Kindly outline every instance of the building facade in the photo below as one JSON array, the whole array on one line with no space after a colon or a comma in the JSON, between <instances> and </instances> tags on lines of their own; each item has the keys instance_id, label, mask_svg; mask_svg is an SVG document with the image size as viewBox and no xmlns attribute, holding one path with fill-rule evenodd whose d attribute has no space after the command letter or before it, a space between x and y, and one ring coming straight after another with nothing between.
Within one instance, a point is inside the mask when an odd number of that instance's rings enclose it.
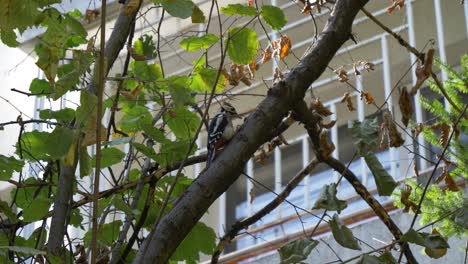
<instances>
[{"instance_id":1,"label":"building facade","mask_svg":"<svg viewBox=\"0 0 468 264\"><path fill-rule=\"evenodd\" d=\"M335 56L330 65L335 70L343 65L350 75L350 81L356 89L370 91L378 104L387 101L387 105L397 121L402 117L398 107L398 92L393 91L403 86L411 87L416 81L415 70L415 56L410 54L391 36L360 12L355 20L353 30L356 42L348 41ZM309 162L314 155L306 131L297 124L284 133L289 145L278 147L262 163L251 159L246 165L245 172L262 185L242 176L219 198L202 220L214 229L220 237L237 221L252 215L275 197L273 191L279 193L289 180ZM338 180L339 174L324 166L316 169L287 197L288 201L307 210L300 211L285 202L238 237L226 249L220 261L227 263L275 263L279 261L276 249L288 241L300 238L312 230L317 223L320 212L311 209L320 192L323 185ZM429 48L435 48L437 57L455 67L459 66L461 55L468 52L468 3L452 0L407 0L403 9L387 13L390 1L371 1L366 7L373 15L419 50L425 51ZM390 198L377 196L375 180L362 159L353 157L355 147L347 124L353 120L360 120L375 115L377 109L364 103L350 86L339 81L333 70L327 70L310 88L313 92L333 114L329 119L338 121L329 131L336 148L332 155L345 163L349 163L349 167L389 212L404 231L409 219L394 207ZM217 102L227 100L237 108L239 113L249 113L262 100L262 96L249 96L250 94L266 95L275 67L285 71L293 67L326 23L330 10L325 8L319 13L314 12L313 16L301 14L299 3L283 0L271 0L270 4L280 7L286 15L289 23L279 32L264 32L262 26L256 22L250 24L258 33L261 48L268 46L268 39L276 39L285 34L293 41L292 52L284 61L273 61L263 66L250 86L241 85L227 91L228 96L217 96ZM192 62L199 57L199 53L188 53L180 48L181 34L205 30L205 24L193 26L190 21L178 19L165 15L161 29L161 60L168 75L189 73L193 67ZM376 237L371 245L378 247L391 240L391 236L374 216L368 206L355 192L351 185L344 180L339 185L338 198L348 201L348 206L341 214L342 219L352 227L357 237ZM381 150L377 155L387 171L399 182L412 177L411 162L418 162L421 171L431 171L431 165L427 160L435 159L435 153L420 139L416 143L407 135L406 148ZM162 14L160 9L148 9L144 18L138 21L135 35L156 34ZM336 258L326 246L322 245L308 258L308 263L330 263ZM454 246L443 259L431 262L423 255L420 263L443 263L438 261L461 261L463 253ZM359 76L354 77L352 65L359 60L373 63L375 69L370 73L364 72ZM315 234L334 246L326 224L322 223ZM429 117L416 100L415 105L415 122L425 122ZM340 102L342 95L347 92L351 95L357 111L349 112L345 104ZM118 4L114 1L111 5L107 32L110 32L118 10ZM205 165L199 164L186 168L185 173L195 178ZM202 131L197 143L199 147L198 155L206 151L206 131ZM217 65L220 59L218 47L214 47L209 50L212 65ZM361 253L343 249L338 254L344 259ZM210 5L210 1L198 1L198 5L207 15ZM22 48L27 53L33 46L34 40L25 40ZM219 33L219 25L212 23L209 32ZM112 71L119 72L124 59L118 61ZM223 16L222 20L225 27L235 22ZM95 33L97 26L91 23L88 27L91 35ZM71 105L65 101L53 106L59 108ZM68 101L79 101L78 96L69 95ZM442 71L439 75L443 81L449 78ZM244 24L247 19L241 18L234 23ZM220 1L221 6L235 1ZM459 241L455 241L454 245L464 245ZM415 151L424 158L414 156ZM37 101L36 106L45 104ZM423 89L420 93L430 93ZM316 24L316 33L312 19ZM310 100L309 93L305 99ZM89 7L80 6L83 10Z\"/></svg>"}]
</instances>

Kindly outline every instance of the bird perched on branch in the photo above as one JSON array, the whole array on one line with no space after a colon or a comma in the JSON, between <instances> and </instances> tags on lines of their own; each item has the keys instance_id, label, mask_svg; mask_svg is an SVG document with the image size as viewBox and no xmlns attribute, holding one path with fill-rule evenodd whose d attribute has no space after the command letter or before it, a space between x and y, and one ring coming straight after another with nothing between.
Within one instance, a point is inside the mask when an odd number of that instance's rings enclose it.
<instances>
[{"instance_id":1,"label":"bird perched on branch","mask_svg":"<svg viewBox=\"0 0 468 264\"><path fill-rule=\"evenodd\" d=\"M216 153L228 143L235 134L235 130L232 121L235 118L240 118L240 117L236 110L232 105L228 103L224 103L221 107L219 111L215 116L210 123L208 133L208 153L206 167L208 168L213 160L215 159Z\"/></svg>"}]
</instances>

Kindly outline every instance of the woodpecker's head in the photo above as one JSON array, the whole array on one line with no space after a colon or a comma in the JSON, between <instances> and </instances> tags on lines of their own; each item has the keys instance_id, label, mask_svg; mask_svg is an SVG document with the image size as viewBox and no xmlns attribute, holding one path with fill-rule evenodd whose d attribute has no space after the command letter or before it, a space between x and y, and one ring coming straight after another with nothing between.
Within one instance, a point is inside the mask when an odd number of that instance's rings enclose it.
<instances>
[{"instance_id":1,"label":"woodpecker's head","mask_svg":"<svg viewBox=\"0 0 468 264\"><path fill-rule=\"evenodd\" d=\"M226 112L227 113L233 117L240 117L235 108L230 104L226 102L222 104L220 111Z\"/></svg>"}]
</instances>

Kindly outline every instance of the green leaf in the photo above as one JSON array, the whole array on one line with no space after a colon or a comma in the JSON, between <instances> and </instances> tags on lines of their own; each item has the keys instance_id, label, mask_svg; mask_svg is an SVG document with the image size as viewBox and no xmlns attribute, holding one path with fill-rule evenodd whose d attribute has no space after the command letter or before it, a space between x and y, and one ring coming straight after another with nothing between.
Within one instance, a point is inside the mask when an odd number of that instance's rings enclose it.
<instances>
[{"instance_id":1,"label":"green leaf","mask_svg":"<svg viewBox=\"0 0 468 264\"><path fill-rule=\"evenodd\" d=\"M2 217L2 219L6 220L3 217L7 216L6 217L11 224L14 224L18 222L18 219L15 214L10 207L7 202L3 201L0 201L0 213L3 214Z\"/></svg>"},{"instance_id":2,"label":"green leaf","mask_svg":"<svg viewBox=\"0 0 468 264\"><path fill-rule=\"evenodd\" d=\"M413 229L411 229L401 237L401 240L407 242L415 244L432 249L445 249L450 247L444 238L439 234L431 234L422 232L418 232Z\"/></svg>"},{"instance_id":3,"label":"green leaf","mask_svg":"<svg viewBox=\"0 0 468 264\"><path fill-rule=\"evenodd\" d=\"M275 6L269 5L262 5L262 11L261 15L267 24L271 26L273 30L279 30L285 26L287 22L287 20L282 10L279 8Z\"/></svg>"},{"instance_id":4,"label":"green leaf","mask_svg":"<svg viewBox=\"0 0 468 264\"><path fill-rule=\"evenodd\" d=\"M106 148L101 150L101 162L100 166L101 168L105 168L120 162L125 157L125 153L120 150L116 148ZM96 160L96 156L93 156L91 163L93 168L94 167L95 167Z\"/></svg>"},{"instance_id":5,"label":"green leaf","mask_svg":"<svg viewBox=\"0 0 468 264\"><path fill-rule=\"evenodd\" d=\"M82 178L86 176L91 174L92 171L91 158L89 155L86 147L81 147L80 149L79 162L80 178Z\"/></svg>"},{"instance_id":6,"label":"green leaf","mask_svg":"<svg viewBox=\"0 0 468 264\"><path fill-rule=\"evenodd\" d=\"M52 91L52 89L50 85L46 80L34 78L32 81L29 88L29 91L34 94L42 94L46 95L51 93Z\"/></svg>"},{"instance_id":7,"label":"green leaf","mask_svg":"<svg viewBox=\"0 0 468 264\"><path fill-rule=\"evenodd\" d=\"M398 263L391 253L390 252L386 252L382 254L377 258L382 262L380 263L387 264L396 264Z\"/></svg>"},{"instance_id":8,"label":"green leaf","mask_svg":"<svg viewBox=\"0 0 468 264\"><path fill-rule=\"evenodd\" d=\"M53 94L50 96L55 100L59 98L78 84L81 77L88 69L94 61L94 57L93 57L92 53L87 52L83 51L75 50L73 52L73 60L68 64L72 66L72 70L64 75L60 77L60 79L56 82Z\"/></svg>"},{"instance_id":9,"label":"green leaf","mask_svg":"<svg viewBox=\"0 0 468 264\"><path fill-rule=\"evenodd\" d=\"M207 68L201 67L203 68L197 68L191 79L190 88L192 90L203 92L211 92L215 83L218 72L217 70L211 68ZM219 74L218 81L216 84L215 92L223 92L225 85L225 78L223 74Z\"/></svg>"},{"instance_id":10,"label":"green leaf","mask_svg":"<svg viewBox=\"0 0 468 264\"><path fill-rule=\"evenodd\" d=\"M191 80L188 76L179 75L175 75L161 80L157 82L158 87L161 89L169 92L177 107L178 106L182 106L190 104L194 102L194 97L191 93L189 87Z\"/></svg>"},{"instance_id":11,"label":"green leaf","mask_svg":"<svg viewBox=\"0 0 468 264\"><path fill-rule=\"evenodd\" d=\"M307 259L312 250L319 244L319 242L310 238L305 238L293 241L281 247L278 251L280 258L280 264L298 263L302 263L302 261Z\"/></svg>"},{"instance_id":12,"label":"green leaf","mask_svg":"<svg viewBox=\"0 0 468 264\"><path fill-rule=\"evenodd\" d=\"M188 51L195 51L201 49L207 49L212 45L217 42L219 38L216 35L209 33L199 37L197 36L192 36L185 38L180 42L180 46L184 49Z\"/></svg>"},{"instance_id":13,"label":"green leaf","mask_svg":"<svg viewBox=\"0 0 468 264\"><path fill-rule=\"evenodd\" d=\"M156 46L153 40L153 36L151 35L145 34L137 40L135 41L134 46L133 48L135 52L139 55L146 57L147 60L153 59L157 57L156 48Z\"/></svg>"},{"instance_id":14,"label":"green leaf","mask_svg":"<svg viewBox=\"0 0 468 264\"><path fill-rule=\"evenodd\" d=\"M50 83L54 83L56 78L59 59L58 53L58 49L54 47L49 47L41 44L39 44L35 46L35 51L38 56L38 60L35 64L43 71Z\"/></svg>"},{"instance_id":15,"label":"green leaf","mask_svg":"<svg viewBox=\"0 0 468 264\"><path fill-rule=\"evenodd\" d=\"M234 15L249 16L253 16L257 15L257 9L253 7L246 6L241 4L230 4L225 7L223 7L221 8L221 12L229 16Z\"/></svg>"},{"instance_id":16,"label":"green leaf","mask_svg":"<svg viewBox=\"0 0 468 264\"><path fill-rule=\"evenodd\" d=\"M196 5L194 5L193 10L191 17L192 23L204 23L206 18L202 10Z\"/></svg>"},{"instance_id":17,"label":"green leaf","mask_svg":"<svg viewBox=\"0 0 468 264\"><path fill-rule=\"evenodd\" d=\"M216 235L214 231L203 223L202 222L198 222L189 233L178 247L174 253L171 257L170 261L185 261L188 263L200 263L200 254L211 255L216 245Z\"/></svg>"},{"instance_id":18,"label":"green leaf","mask_svg":"<svg viewBox=\"0 0 468 264\"><path fill-rule=\"evenodd\" d=\"M71 210L70 219L69 223L73 226L79 228L80 226L83 230L84 229L82 226L83 221L83 217L80 212L79 208L76 208Z\"/></svg>"},{"instance_id":19,"label":"green leaf","mask_svg":"<svg viewBox=\"0 0 468 264\"><path fill-rule=\"evenodd\" d=\"M96 114L97 96L87 91L81 91L80 96L80 106L77 108L76 113L77 124L86 125L88 120L92 118L91 122L96 120Z\"/></svg>"},{"instance_id":20,"label":"green leaf","mask_svg":"<svg viewBox=\"0 0 468 264\"><path fill-rule=\"evenodd\" d=\"M74 119L75 115L75 110L74 110L70 108L65 108L57 111L53 111L50 109L45 109L40 111L38 116L42 119L55 119L60 122L67 123L68 123Z\"/></svg>"},{"instance_id":21,"label":"green leaf","mask_svg":"<svg viewBox=\"0 0 468 264\"><path fill-rule=\"evenodd\" d=\"M128 204L124 202L121 198L117 197L115 197L112 201L113 205L114 203L115 208L123 212L127 215L134 215L134 213Z\"/></svg>"},{"instance_id":22,"label":"green leaf","mask_svg":"<svg viewBox=\"0 0 468 264\"><path fill-rule=\"evenodd\" d=\"M164 115L164 119L167 124L176 137L182 139L190 139L194 136L197 129L200 123L200 118L195 113L190 111L186 108L182 107L175 107L170 110Z\"/></svg>"},{"instance_id":23,"label":"green leaf","mask_svg":"<svg viewBox=\"0 0 468 264\"><path fill-rule=\"evenodd\" d=\"M52 203L52 200L47 198L46 198L39 197L32 200L27 208L23 208L23 214L22 214L24 221L29 222L33 222L41 219L47 214Z\"/></svg>"},{"instance_id":24,"label":"green leaf","mask_svg":"<svg viewBox=\"0 0 468 264\"><path fill-rule=\"evenodd\" d=\"M331 183L330 185L324 185L320 194L320 195L312 209L320 209L318 208L326 209L332 211L336 211L340 212L347 207L347 203L343 200L339 200L336 196L337 192L336 185L335 183Z\"/></svg>"},{"instance_id":25,"label":"green leaf","mask_svg":"<svg viewBox=\"0 0 468 264\"><path fill-rule=\"evenodd\" d=\"M24 165L24 161L15 159L14 157L9 157L2 155L0 155L0 181L4 181L8 180L12 177L14 172L20 172L22 169Z\"/></svg>"},{"instance_id":26,"label":"green leaf","mask_svg":"<svg viewBox=\"0 0 468 264\"><path fill-rule=\"evenodd\" d=\"M162 144L161 148L158 154L158 158L157 160L160 166L166 166L174 162L179 161L185 158L186 154L193 155L197 148L198 147L194 146L189 153L189 150L188 152L191 141L191 139L186 139L184 140L170 141L166 143Z\"/></svg>"},{"instance_id":27,"label":"green leaf","mask_svg":"<svg viewBox=\"0 0 468 264\"><path fill-rule=\"evenodd\" d=\"M120 122L121 129L127 133L135 132L143 129L143 128L152 124L152 117L147 108L141 105L137 105L129 109L124 110L125 115L123 117Z\"/></svg>"},{"instance_id":28,"label":"green leaf","mask_svg":"<svg viewBox=\"0 0 468 264\"><path fill-rule=\"evenodd\" d=\"M0 246L0 250L5 251L12 251L25 254L29 256L38 255L46 255L46 252L44 251L38 250L34 248L25 247L15 246Z\"/></svg>"},{"instance_id":29,"label":"green leaf","mask_svg":"<svg viewBox=\"0 0 468 264\"><path fill-rule=\"evenodd\" d=\"M337 243L347 248L356 250L360 250L361 248L357 242L356 238L353 235L351 230L341 223L341 222L337 214L334 214L333 218L329 222L330 228L332 229L332 233Z\"/></svg>"},{"instance_id":30,"label":"green leaf","mask_svg":"<svg viewBox=\"0 0 468 264\"><path fill-rule=\"evenodd\" d=\"M16 47L20 45L20 44L17 40L17 38L16 33L12 30L0 30L0 35L1 41L5 44L10 47Z\"/></svg>"},{"instance_id":31,"label":"green leaf","mask_svg":"<svg viewBox=\"0 0 468 264\"><path fill-rule=\"evenodd\" d=\"M376 153L368 152L363 156L374 177L376 182L378 192L380 196L390 196L398 184L395 181L387 172L380 162L375 154Z\"/></svg>"},{"instance_id":32,"label":"green leaf","mask_svg":"<svg viewBox=\"0 0 468 264\"><path fill-rule=\"evenodd\" d=\"M371 255L365 254L361 256L356 263L357 264L384 264L378 257Z\"/></svg>"},{"instance_id":33,"label":"green leaf","mask_svg":"<svg viewBox=\"0 0 468 264\"><path fill-rule=\"evenodd\" d=\"M248 28L236 27L228 30L228 39L226 40L228 47L228 54L230 58L234 63L243 65L251 63L254 59L258 51L259 44L257 35L255 31Z\"/></svg>"},{"instance_id":34,"label":"green leaf","mask_svg":"<svg viewBox=\"0 0 468 264\"><path fill-rule=\"evenodd\" d=\"M194 4L192 1L188 0L162 0L161 3L164 9L171 15L175 17L183 18L184 19L192 16L192 13L194 8Z\"/></svg>"},{"instance_id":35,"label":"green leaf","mask_svg":"<svg viewBox=\"0 0 468 264\"><path fill-rule=\"evenodd\" d=\"M133 142L132 144L135 148L146 156L154 160L158 160L158 157L155 152L153 148L140 143Z\"/></svg>"},{"instance_id":36,"label":"green leaf","mask_svg":"<svg viewBox=\"0 0 468 264\"><path fill-rule=\"evenodd\" d=\"M153 127L154 126L147 126L143 128L145 134L157 142L162 143L172 142L170 140L165 137L164 133L161 129Z\"/></svg>"},{"instance_id":37,"label":"green leaf","mask_svg":"<svg viewBox=\"0 0 468 264\"><path fill-rule=\"evenodd\" d=\"M148 65L146 61L133 61L130 66L133 70L133 72L138 79L145 81L154 81L162 78L162 70L159 64L149 64Z\"/></svg>"},{"instance_id":38,"label":"green leaf","mask_svg":"<svg viewBox=\"0 0 468 264\"><path fill-rule=\"evenodd\" d=\"M51 133L45 132L40 132L36 130L29 132L23 133L21 140L21 146L24 157L30 160L37 160L35 159L44 160L57 160L65 156L71 146L73 141L73 136L74 134L72 129L61 127L56 127ZM17 153L19 153L20 149L17 143ZM57 144L58 141L61 144Z\"/></svg>"},{"instance_id":39,"label":"green leaf","mask_svg":"<svg viewBox=\"0 0 468 264\"><path fill-rule=\"evenodd\" d=\"M132 141L133 137L121 137L123 138L119 138L115 140L111 141L105 143L106 146L114 146L124 144L130 143Z\"/></svg>"},{"instance_id":40,"label":"green leaf","mask_svg":"<svg viewBox=\"0 0 468 264\"><path fill-rule=\"evenodd\" d=\"M100 247L101 246L109 246L113 244L116 240L117 239L122 222L121 220L118 220L113 222L104 224L99 228L98 232L97 241ZM92 234L92 229L91 229L86 232L86 233L83 239L85 247L87 247L90 245Z\"/></svg>"},{"instance_id":41,"label":"green leaf","mask_svg":"<svg viewBox=\"0 0 468 264\"><path fill-rule=\"evenodd\" d=\"M377 118L371 119L366 119L361 122L359 121L353 121L351 131L353 136L356 140L355 143L358 147L359 155L363 155L371 149L376 146L378 139L378 134L379 128Z\"/></svg>"}]
</instances>

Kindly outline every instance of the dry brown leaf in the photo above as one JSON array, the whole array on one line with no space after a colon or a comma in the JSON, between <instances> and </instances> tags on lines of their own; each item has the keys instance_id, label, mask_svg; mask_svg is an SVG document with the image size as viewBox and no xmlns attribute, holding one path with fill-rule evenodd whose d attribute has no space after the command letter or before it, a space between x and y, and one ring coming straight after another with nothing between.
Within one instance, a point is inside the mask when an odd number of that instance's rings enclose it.
<instances>
[{"instance_id":1,"label":"dry brown leaf","mask_svg":"<svg viewBox=\"0 0 468 264\"><path fill-rule=\"evenodd\" d=\"M335 127L336 121L337 120L332 120L328 123L320 123L320 125L322 128L331 129L334 125Z\"/></svg>"},{"instance_id":2,"label":"dry brown leaf","mask_svg":"<svg viewBox=\"0 0 468 264\"><path fill-rule=\"evenodd\" d=\"M96 37L94 36L92 36L89 40L87 44L87 46L86 51L90 52L94 50L94 48Z\"/></svg>"},{"instance_id":3,"label":"dry brown leaf","mask_svg":"<svg viewBox=\"0 0 468 264\"><path fill-rule=\"evenodd\" d=\"M356 110L356 108L354 106L352 98L348 92L346 92L343 96L341 100L342 104L344 102L346 102L346 105L349 112L352 112Z\"/></svg>"},{"instance_id":4,"label":"dry brown leaf","mask_svg":"<svg viewBox=\"0 0 468 264\"><path fill-rule=\"evenodd\" d=\"M402 88L400 92L399 103L400 110L402 114L402 118L401 120L403 124L404 124L406 128L412 115L414 110L413 103L413 98L408 92L406 86Z\"/></svg>"},{"instance_id":5,"label":"dry brown leaf","mask_svg":"<svg viewBox=\"0 0 468 264\"><path fill-rule=\"evenodd\" d=\"M136 61L145 61L147 60L146 56L136 53L133 48L129 45L127 46L127 50L130 54L132 58Z\"/></svg>"},{"instance_id":6,"label":"dry brown leaf","mask_svg":"<svg viewBox=\"0 0 468 264\"><path fill-rule=\"evenodd\" d=\"M85 19L88 24L92 23L93 22L98 18L100 14L100 10L98 9L87 9L85 12Z\"/></svg>"},{"instance_id":7,"label":"dry brown leaf","mask_svg":"<svg viewBox=\"0 0 468 264\"><path fill-rule=\"evenodd\" d=\"M341 67L337 69L334 71L338 76L339 81L341 82L345 82L349 80L348 75L346 71L342 65Z\"/></svg>"},{"instance_id":8,"label":"dry brown leaf","mask_svg":"<svg viewBox=\"0 0 468 264\"><path fill-rule=\"evenodd\" d=\"M387 12L390 13L392 13L396 8L401 9L405 6L404 5L405 0L392 0L392 2L393 2L391 6L387 8Z\"/></svg>"},{"instance_id":9,"label":"dry brown leaf","mask_svg":"<svg viewBox=\"0 0 468 264\"><path fill-rule=\"evenodd\" d=\"M84 138L82 139L81 146L89 146L95 144L96 144L97 140L96 139L96 123L95 114L94 116L93 114L94 118L88 118L87 124L84 132L85 134ZM106 134L106 129L101 123L101 131L104 133L101 133L101 141L105 141L107 139Z\"/></svg>"},{"instance_id":10,"label":"dry brown leaf","mask_svg":"<svg viewBox=\"0 0 468 264\"><path fill-rule=\"evenodd\" d=\"M415 203L409 200L410 195L412 190L412 188L410 185L406 184L405 185L402 191L400 200L403 205L405 205L405 207L403 210L404 212L408 212L410 208L411 209L414 211L416 211L417 207Z\"/></svg>"},{"instance_id":11,"label":"dry brown leaf","mask_svg":"<svg viewBox=\"0 0 468 264\"><path fill-rule=\"evenodd\" d=\"M371 93L368 91L361 91L360 98L361 100L364 99L367 105L368 104L374 104L375 102L375 100Z\"/></svg>"},{"instance_id":12,"label":"dry brown leaf","mask_svg":"<svg viewBox=\"0 0 468 264\"><path fill-rule=\"evenodd\" d=\"M319 137L319 145L321 149L323 157L325 158L328 158L333 152L335 149L335 147L329 136L328 130L325 129L321 131Z\"/></svg>"},{"instance_id":13,"label":"dry brown leaf","mask_svg":"<svg viewBox=\"0 0 468 264\"><path fill-rule=\"evenodd\" d=\"M306 0L308 1L303 1L305 2L304 5L303 9L301 11L302 14L310 14L310 13L312 9L312 5L311 7L310 1Z\"/></svg>"},{"instance_id":14,"label":"dry brown leaf","mask_svg":"<svg viewBox=\"0 0 468 264\"><path fill-rule=\"evenodd\" d=\"M412 133L413 132L415 137L418 137L421 132L422 132L424 128L424 124L422 123L418 123L416 127L412 129Z\"/></svg>"},{"instance_id":15,"label":"dry brown leaf","mask_svg":"<svg viewBox=\"0 0 468 264\"><path fill-rule=\"evenodd\" d=\"M361 74L361 72L359 70L357 65L355 64L353 64L354 74L357 76Z\"/></svg>"},{"instance_id":16,"label":"dry brown leaf","mask_svg":"<svg viewBox=\"0 0 468 264\"><path fill-rule=\"evenodd\" d=\"M310 107L311 109L316 111L319 115L324 116L324 117L329 116L333 114L328 108L323 105L319 98L314 98L311 100Z\"/></svg>"},{"instance_id":17,"label":"dry brown leaf","mask_svg":"<svg viewBox=\"0 0 468 264\"><path fill-rule=\"evenodd\" d=\"M422 84L430 77L432 73L433 59L435 50L433 49L429 49L425 57L424 65L420 65L421 63L422 62L418 61L418 66L417 66L415 71L417 79L417 80L415 84L411 90L411 95L415 95Z\"/></svg>"},{"instance_id":18,"label":"dry brown leaf","mask_svg":"<svg viewBox=\"0 0 468 264\"><path fill-rule=\"evenodd\" d=\"M286 57L289 53L292 46L292 44L291 39L286 36L282 36L280 39L280 51L279 55L280 59L282 59Z\"/></svg>"},{"instance_id":19,"label":"dry brown leaf","mask_svg":"<svg viewBox=\"0 0 468 264\"><path fill-rule=\"evenodd\" d=\"M280 69L277 66L274 71L273 82L274 84L278 84L276 83L280 82L284 81L284 76Z\"/></svg>"},{"instance_id":20,"label":"dry brown leaf","mask_svg":"<svg viewBox=\"0 0 468 264\"><path fill-rule=\"evenodd\" d=\"M430 128L433 132L437 134L439 132L440 132L440 136L439 143L442 145L440 146L445 146L449 143L448 140L450 134L451 128L448 124L444 123L437 123L435 124L430 126Z\"/></svg>"},{"instance_id":21,"label":"dry brown leaf","mask_svg":"<svg viewBox=\"0 0 468 264\"><path fill-rule=\"evenodd\" d=\"M130 0L127 5L123 8L123 13L128 16L136 12L140 5L140 2L143 0Z\"/></svg>"},{"instance_id":22,"label":"dry brown leaf","mask_svg":"<svg viewBox=\"0 0 468 264\"><path fill-rule=\"evenodd\" d=\"M269 46L271 45L267 46L263 52L261 62L259 63L264 64L269 61L272 57L273 52L271 46Z\"/></svg>"},{"instance_id":23,"label":"dry brown leaf","mask_svg":"<svg viewBox=\"0 0 468 264\"><path fill-rule=\"evenodd\" d=\"M248 5L249 7L253 7L254 5L254 1L252 0L248 0Z\"/></svg>"},{"instance_id":24,"label":"dry brown leaf","mask_svg":"<svg viewBox=\"0 0 468 264\"><path fill-rule=\"evenodd\" d=\"M375 65L371 62L367 61L362 61L364 60L358 62L360 63L360 64L367 72L374 71L374 69Z\"/></svg>"},{"instance_id":25,"label":"dry brown leaf","mask_svg":"<svg viewBox=\"0 0 468 264\"><path fill-rule=\"evenodd\" d=\"M389 143L390 147L399 147L403 145L404 144L404 140L401 134L398 130L391 114L388 110L386 110L383 115L383 123L384 127L388 130Z\"/></svg>"},{"instance_id":26,"label":"dry brown leaf","mask_svg":"<svg viewBox=\"0 0 468 264\"><path fill-rule=\"evenodd\" d=\"M456 192L460 190L453 178L449 175L451 174L447 174L447 176L445 178L445 182L449 190L453 192Z\"/></svg>"}]
</instances>

